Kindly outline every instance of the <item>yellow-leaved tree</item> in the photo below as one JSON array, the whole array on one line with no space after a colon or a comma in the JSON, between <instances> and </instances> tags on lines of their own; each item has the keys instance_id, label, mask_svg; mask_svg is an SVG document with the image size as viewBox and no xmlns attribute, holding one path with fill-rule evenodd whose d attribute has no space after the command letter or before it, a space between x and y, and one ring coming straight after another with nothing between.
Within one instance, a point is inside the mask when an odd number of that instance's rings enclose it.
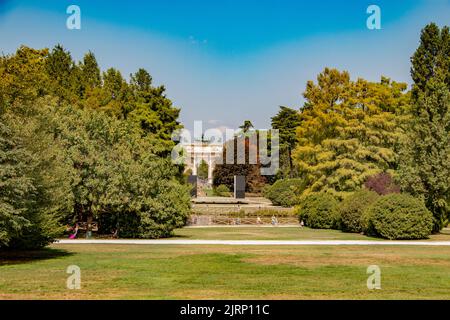
<instances>
[{"instance_id":1,"label":"yellow-leaved tree","mask_svg":"<svg viewBox=\"0 0 450 320\"><path fill-rule=\"evenodd\" d=\"M397 151L399 147L399 140L404 132L403 128L408 119L405 112L409 107L409 95L406 91L407 85L403 83L398 83L382 76L381 82L370 82L363 79L351 80L348 71L341 72L335 69L326 68L317 78L317 84L309 80L304 95L306 102L301 111L301 123L297 130L298 144L293 154L294 160L307 184L306 193L324 191L333 193L340 197L344 197L348 193L359 189L368 177L379 172L395 170L398 164Z\"/></svg>"}]
</instances>

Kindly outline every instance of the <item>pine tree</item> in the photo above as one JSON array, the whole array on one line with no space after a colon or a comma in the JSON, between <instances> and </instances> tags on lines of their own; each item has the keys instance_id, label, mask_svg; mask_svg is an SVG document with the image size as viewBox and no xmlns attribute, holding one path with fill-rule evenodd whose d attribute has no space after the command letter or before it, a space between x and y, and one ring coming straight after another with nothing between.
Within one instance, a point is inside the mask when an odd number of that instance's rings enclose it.
<instances>
[{"instance_id":1,"label":"pine tree","mask_svg":"<svg viewBox=\"0 0 450 320\"><path fill-rule=\"evenodd\" d=\"M139 124L145 135L159 140L161 147L159 154L163 156L167 156L173 148L174 144L171 138L174 132L182 127L178 120L180 109L174 107L171 100L166 97L165 92L165 86L156 87L152 86L152 76L144 69L139 69L136 73L131 75L131 82L130 86L133 94L133 102L127 105L128 109L125 112L125 117L131 121Z\"/></svg>"},{"instance_id":2,"label":"pine tree","mask_svg":"<svg viewBox=\"0 0 450 320\"><path fill-rule=\"evenodd\" d=\"M60 103L64 101L74 101L75 99L74 95L79 93L79 72L71 56L70 52L67 51L58 43L48 55L45 61L46 72L50 80L50 92L58 98Z\"/></svg>"},{"instance_id":3,"label":"pine tree","mask_svg":"<svg viewBox=\"0 0 450 320\"><path fill-rule=\"evenodd\" d=\"M279 134L280 156L280 169L284 177L294 177L295 175L293 168L292 157L292 152L297 144L296 129L300 124L300 112L296 110L291 109L287 107L281 106L279 111L276 116L272 117L272 128L279 130Z\"/></svg>"},{"instance_id":4,"label":"pine tree","mask_svg":"<svg viewBox=\"0 0 450 320\"><path fill-rule=\"evenodd\" d=\"M81 82L83 87L83 91L91 90L101 85L101 76L100 69L94 54L90 51L84 56L82 64L80 62L81 78Z\"/></svg>"},{"instance_id":5,"label":"pine tree","mask_svg":"<svg viewBox=\"0 0 450 320\"><path fill-rule=\"evenodd\" d=\"M420 44L412 58L411 74L414 81L412 99L412 122L403 145L400 178L404 190L423 198L427 207L434 214L434 232L440 231L448 222L448 217L450 209L450 41L449 28L445 27L440 30L438 26L432 23L426 26L422 31Z\"/></svg>"}]
</instances>

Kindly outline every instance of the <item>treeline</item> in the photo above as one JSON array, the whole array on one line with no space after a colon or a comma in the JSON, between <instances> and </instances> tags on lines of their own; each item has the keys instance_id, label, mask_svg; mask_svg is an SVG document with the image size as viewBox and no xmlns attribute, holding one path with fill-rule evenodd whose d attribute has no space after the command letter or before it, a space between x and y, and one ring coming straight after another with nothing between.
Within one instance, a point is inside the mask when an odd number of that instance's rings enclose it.
<instances>
[{"instance_id":1,"label":"treeline","mask_svg":"<svg viewBox=\"0 0 450 320\"><path fill-rule=\"evenodd\" d=\"M300 204L306 195L318 193L329 193L340 201L360 190L370 178L377 184L383 184L386 175L392 177L394 186L388 186L392 190L400 190L421 200L433 214L433 230L437 232L447 225L450 209L450 36L448 27L440 28L434 24L429 24L422 31L419 47L411 58L411 75L414 83L410 92L405 83L398 83L382 76L380 82L372 82L362 79L352 80L347 72L327 68L317 76L317 82L309 81L304 92L305 104L299 111L284 107L272 119L272 127L280 130L280 169L277 178L282 180L267 188L265 194L278 204Z\"/></svg>"},{"instance_id":2,"label":"treeline","mask_svg":"<svg viewBox=\"0 0 450 320\"><path fill-rule=\"evenodd\" d=\"M66 225L73 225L78 222L101 221L99 233L130 237L156 238L170 235L173 228L184 225L189 211L190 203L187 187L181 183L181 168L174 166L168 157L172 148L171 133L181 125L178 121L179 111L165 95L165 88L153 86L150 74L141 68L126 81L118 70L111 68L102 73L92 52L87 53L81 61L75 62L68 51L58 45L50 51L46 49L38 50L22 46L14 54L0 57L0 249L15 248L34 248L44 246L60 235Z\"/></svg>"}]
</instances>

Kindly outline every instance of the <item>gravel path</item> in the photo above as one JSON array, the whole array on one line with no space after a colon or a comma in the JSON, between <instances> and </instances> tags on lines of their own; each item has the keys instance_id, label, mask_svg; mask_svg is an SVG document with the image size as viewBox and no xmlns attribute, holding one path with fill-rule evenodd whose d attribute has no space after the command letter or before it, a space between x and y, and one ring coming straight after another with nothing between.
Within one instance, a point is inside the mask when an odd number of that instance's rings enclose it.
<instances>
[{"instance_id":1,"label":"gravel path","mask_svg":"<svg viewBox=\"0 0 450 320\"><path fill-rule=\"evenodd\" d=\"M296 246L309 246L313 245L332 246L340 246L344 245L349 246L363 246L367 245L390 246L394 245L399 246L450 246L450 241L381 241L359 240L128 240L124 239L118 240L73 240L63 239L65 240L60 240L55 244L113 244L126 245L130 244L135 245L241 245L255 246L260 245L268 246L267 245L281 246L285 245Z\"/></svg>"}]
</instances>

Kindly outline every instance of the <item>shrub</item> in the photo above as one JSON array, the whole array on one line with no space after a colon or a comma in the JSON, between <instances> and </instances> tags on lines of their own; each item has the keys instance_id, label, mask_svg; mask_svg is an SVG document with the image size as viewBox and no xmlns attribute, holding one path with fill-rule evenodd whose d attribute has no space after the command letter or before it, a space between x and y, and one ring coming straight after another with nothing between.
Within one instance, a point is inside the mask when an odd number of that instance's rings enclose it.
<instances>
[{"instance_id":1,"label":"shrub","mask_svg":"<svg viewBox=\"0 0 450 320\"><path fill-rule=\"evenodd\" d=\"M299 216L300 221L304 221L305 225L311 228L320 229L333 229L336 225L336 214L338 207L338 202L331 194L323 193L315 193L307 195L301 198L300 204L297 208L297 212Z\"/></svg>"},{"instance_id":2,"label":"shrub","mask_svg":"<svg viewBox=\"0 0 450 320\"><path fill-rule=\"evenodd\" d=\"M344 201L340 204L338 212L339 226L342 231L347 232L353 232L357 233L362 232L362 224L361 220L365 209L378 199L378 195L374 192L366 189L361 190L356 192L344 199Z\"/></svg>"},{"instance_id":3,"label":"shrub","mask_svg":"<svg viewBox=\"0 0 450 320\"><path fill-rule=\"evenodd\" d=\"M394 240L395 239L422 239L426 238L431 234L433 225L433 217L431 213L425 206L423 202L407 194L390 194L381 197L370 206L368 207L363 216L363 226L366 234Z\"/></svg>"},{"instance_id":4,"label":"shrub","mask_svg":"<svg viewBox=\"0 0 450 320\"><path fill-rule=\"evenodd\" d=\"M385 173L380 173L372 176L367 179L365 183L365 187L369 190L373 191L381 195L385 195L393 193L400 193L400 187L395 183L393 179L389 173L383 172Z\"/></svg>"},{"instance_id":5,"label":"shrub","mask_svg":"<svg viewBox=\"0 0 450 320\"><path fill-rule=\"evenodd\" d=\"M266 187L263 191L263 195L270 200L271 200L274 205L279 205L285 207L291 207L299 204L300 196L303 191L305 187L305 182L301 179L282 179L277 181L272 185Z\"/></svg>"},{"instance_id":6,"label":"shrub","mask_svg":"<svg viewBox=\"0 0 450 320\"><path fill-rule=\"evenodd\" d=\"M215 195L223 197L225 196L229 196L230 192L230 189L225 185L222 184L217 187L216 187L214 191Z\"/></svg>"}]
</instances>

